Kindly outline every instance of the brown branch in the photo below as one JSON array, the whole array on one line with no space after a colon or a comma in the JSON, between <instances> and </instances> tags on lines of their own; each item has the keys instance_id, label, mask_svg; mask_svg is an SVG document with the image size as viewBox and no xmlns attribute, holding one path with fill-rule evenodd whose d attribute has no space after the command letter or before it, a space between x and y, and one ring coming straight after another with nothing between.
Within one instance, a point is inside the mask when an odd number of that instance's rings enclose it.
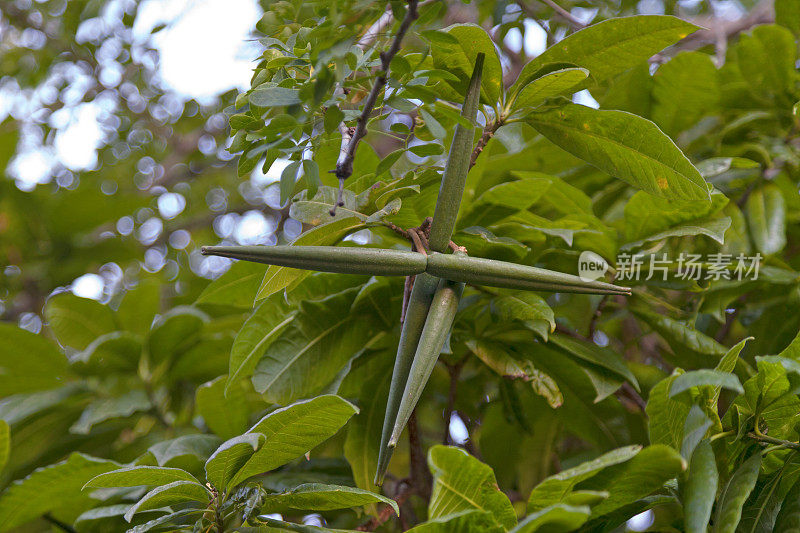
<instances>
[{"instance_id":1,"label":"brown branch","mask_svg":"<svg viewBox=\"0 0 800 533\"><path fill-rule=\"evenodd\" d=\"M356 121L356 125L348 139L344 134L342 148L334 173L340 181L340 196L337 204L342 205L341 190L343 186L343 181L352 175L355 153L359 143L366 134L368 119L373 110L379 95L386 84L390 69L390 63L399 50L404 37L413 22L418 16L417 8L418 0L409 0L406 14L388 50L380 54L381 64L381 70L366 100L361 114Z\"/></svg>"},{"instance_id":2,"label":"brown branch","mask_svg":"<svg viewBox=\"0 0 800 533\"><path fill-rule=\"evenodd\" d=\"M537 0L554 10L557 15L572 26L574 30L579 30L584 28L586 25L576 18L568 11L557 4L552 0ZM516 2L525 14L525 15L536 20L537 16L534 10L523 1L518 1Z\"/></svg>"},{"instance_id":3,"label":"brown branch","mask_svg":"<svg viewBox=\"0 0 800 533\"><path fill-rule=\"evenodd\" d=\"M442 440L443 444L447 445L451 444L450 433L449 429L450 423L454 410L455 403L457 395L457 386L461 371L467 358L463 358L453 365L445 363L447 368L450 380L449 385L448 398L444 416L444 432Z\"/></svg>"},{"instance_id":4,"label":"brown branch","mask_svg":"<svg viewBox=\"0 0 800 533\"><path fill-rule=\"evenodd\" d=\"M407 424L409 443L410 481L414 491L417 494L427 501L431 498L432 476L427 464L425 456L419 435L416 410L413 410Z\"/></svg>"},{"instance_id":5,"label":"brown branch","mask_svg":"<svg viewBox=\"0 0 800 533\"><path fill-rule=\"evenodd\" d=\"M476 163L477 159L496 132L504 123L502 117L495 120L492 124L485 127L482 135L472 152L470 160L470 170Z\"/></svg>"}]
</instances>

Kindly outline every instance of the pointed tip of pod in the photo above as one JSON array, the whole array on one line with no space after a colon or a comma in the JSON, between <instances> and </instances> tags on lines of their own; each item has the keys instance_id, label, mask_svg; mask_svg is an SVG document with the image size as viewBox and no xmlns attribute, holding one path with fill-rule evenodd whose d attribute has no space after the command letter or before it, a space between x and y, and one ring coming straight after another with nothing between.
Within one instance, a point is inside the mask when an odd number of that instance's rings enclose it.
<instances>
[{"instance_id":1,"label":"pointed tip of pod","mask_svg":"<svg viewBox=\"0 0 800 533\"><path fill-rule=\"evenodd\" d=\"M206 246L202 246L201 249L201 254L204 255L209 255L211 252L210 247Z\"/></svg>"},{"instance_id":2,"label":"pointed tip of pod","mask_svg":"<svg viewBox=\"0 0 800 533\"><path fill-rule=\"evenodd\" d=\"M382 486L389 463L395 448L395 444L390 444L381 450L380 449L378 464L376 474L374 480L374 486Z\"/></svg>"}]
</instances>

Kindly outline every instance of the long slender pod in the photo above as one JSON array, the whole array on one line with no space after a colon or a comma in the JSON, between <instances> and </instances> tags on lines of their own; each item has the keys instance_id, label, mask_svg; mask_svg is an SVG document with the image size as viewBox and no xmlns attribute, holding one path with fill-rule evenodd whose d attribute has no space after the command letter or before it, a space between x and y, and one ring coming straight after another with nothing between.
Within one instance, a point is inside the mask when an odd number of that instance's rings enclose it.
<instances>
[{"instance_id":1,"label":"long slender pod","mask_svg":"<svg viewBox=\"0 0 800 533\"><path fill-rule=\"evenodd\" d=\"M439 283L431 304L409 373L402 399L389 442L390 447L396 446L401 434L418 402L438 359L444 345L450 333L464 287L463 283L442 279Z\"/></svg>"},{"instance_id":2,"label":"long slender pod","mask_svg":"<svg viewBox=\"0 0 800 533\"><path fill-rule=\"evenodd\" d=\"M388 445L396 420L409 373L434 295L440 280L424 273L416 276L403 324L391 381L389 395L384 418L375 484L381 485L394 449Z\"/></svg>"},{"instance_id":3,"label":"long slender pod","mask_svg":"<svg viewBox=\"0 0 800 533\"><path fill-rule=\"evenodd\" d=\"M431 249L438 252L444 252L448 247L455 224L464 190L470 163L471 154L473 149L474 127L465 127L459 123L456 126L453 140L443 174L430 232L429 241ZM468 87L461 115L474 125L476 120L479 105L481 80L485 54L479 53L476 58L475 66Z\"/></svg>"},{"instance_id":4,"label":"long slender pod","mask_svg":"<svg viewBox=\"0 0 800 533\"><path fill-rule=\"evenodd\" d=\"M425 255L409 251L369 248L322 246L304 246L276 245L274 246L204 246L201 251L205 255L213 255L273 265L326 272L354 274L407 276L419 274L425 271L426 265Z\"/></svg>"},{"instance_id":5,"label":"long slender pod","mask_svg":"<svg viewBox=\"0 0 800 533\"><path fill-rule=\"evenodd\" d=\"M488 259L434 253L428 256L426 270L429 274L448 279L473 284L516 289L605 294L629 294L631 289L599 281L585 281L577 276L529 266Z\"/></svg>"}]
</instances>

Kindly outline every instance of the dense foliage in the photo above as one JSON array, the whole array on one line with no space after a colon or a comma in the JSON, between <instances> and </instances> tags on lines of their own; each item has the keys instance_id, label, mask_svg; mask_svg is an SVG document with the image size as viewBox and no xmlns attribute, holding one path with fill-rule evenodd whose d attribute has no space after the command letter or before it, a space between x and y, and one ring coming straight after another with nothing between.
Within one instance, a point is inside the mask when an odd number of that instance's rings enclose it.
<instances>
[{"instance_id":1,"label":"dense foliage","mask_svg":"<svg viewBox=\"0 0 800 533\"><path fill-rule=\"evenodd\" d=\"M554 3L343 2L267 2L255 30L261 53L248 91L224 94L213 104L179 100L156 76L157 53L133 29L139 6L134 2L12 2L1 7L0 65L11 75L0 87L16 101L0 130L0 232L2 319L0 335L0 531L333 531L621 531L630 519L647 511L655 531L787 531L800 525L800 264L797 259L800 167L800 1L755 6L735 24L666 1L661 10L681 16L641 15L642 4ZM351 275L236 262L201 257L200 245L276 244L408 250L427 234L443 178L456 164L468 170L463 196L441 193L446 202L461 198L452 242L474 256L577 275L585 254L610 266L602 279L632 288L631 296L519 290L467 283L448 340L379 488L375 483L386 406L409 287L402 276ZM28 188L12 171L26 151L51 147L57 137L57 112L104 100L104 137L92 172L54 165L51 182ZM484 55L474 138L454 136L473 127L460 108L479 53ZM63 288L88 271L108 280L101 301L82 298ZM248 242L230 228L254 211L264 214L272 231ZM511 38L535 33L527 20L546 29L548 49L531 59ZM185 207L176 214L159 207L178 197ZM276 184L263 179L273 166L283 169ZM588 27L574 16L593 14Z\"/></svg>"}]
</instances>

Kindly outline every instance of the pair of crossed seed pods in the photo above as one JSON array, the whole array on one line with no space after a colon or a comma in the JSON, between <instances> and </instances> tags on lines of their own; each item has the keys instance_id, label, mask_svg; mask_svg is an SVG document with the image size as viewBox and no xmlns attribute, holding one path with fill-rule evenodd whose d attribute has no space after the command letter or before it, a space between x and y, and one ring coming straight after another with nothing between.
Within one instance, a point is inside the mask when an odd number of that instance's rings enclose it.
<instances>
[{"instance_id":1,"label":"pair of crossed seed pods","mask_svg":"<svg viewBox=\"0 0 800 533\"><path fill-rule=\"evenodd\" d=\"M329 246L204 246L201 253L287 267L336 273L415 277L404 317L383 426L375 484L381 485L394 449L420 397L451 330L460 298L466 283L513 289L598 294L630 294L630 289L598 281L585 281L576 276L534 267L487 259L469 257L464 248L450 244L469 168L475 127L466 127L459 123L456 127L427 240L431 253L426 254L414 229L408 231L418 252L389 249L337 247ZM480 84L484 55L478 54L462 109L462 116L474 125L479 104ZM445 254L451 247L454 253Z\"/></svg>"}]
</instances>

